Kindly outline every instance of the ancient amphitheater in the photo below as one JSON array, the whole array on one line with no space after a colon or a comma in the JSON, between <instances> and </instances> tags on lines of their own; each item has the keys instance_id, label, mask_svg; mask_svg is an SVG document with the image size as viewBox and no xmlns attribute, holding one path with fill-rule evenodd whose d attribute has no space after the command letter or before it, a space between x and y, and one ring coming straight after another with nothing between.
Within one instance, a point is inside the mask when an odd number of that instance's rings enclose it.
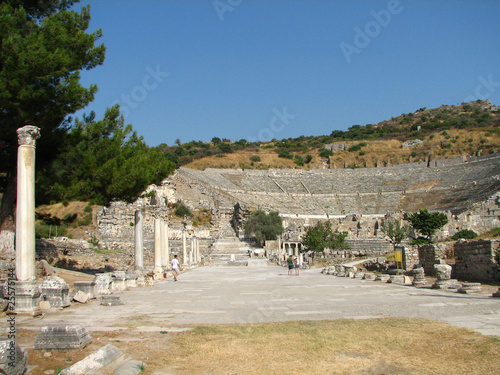
<instances>
[{"instance_id":1,"label":"ancient amphitheater","mask_svg":"<svg viewBox=\"0 0 500 375\"><path fill-rule=\"evenodd\" d=\"M161 185L148 188L155 191L154 197L141 199L132 204L117 203L103 210L98 216L99 234L106 244L128 243L130 249L133 244L133 217L135 209L146 211L144 240L146 248L152 248L154 234L153 217L168 217L168 203L181 201L193 210L209 210L212 215L211 226L190 228L191 234L204 240L202 247L207 249L218 238L241 236L241 227L245 212L252 209L277 210L283 218L286 231L283 239L297 242L306 227L312 225L318 220L328 219L342 231L348 232L350 239L384 239L384 235L378 229L381 220L388 215L399 215L425 208L446 212L450 223L437 234L443 238L463 229L471 229L481 232L500 226L498 194L500 187L500 153L482 156L447 159L374 168L305 170L253 170L207 169L203 171L180 168ZM171 235L173 240L180 239L181 227L177 228L173 225Z\"/></svg>"}]
</instances>

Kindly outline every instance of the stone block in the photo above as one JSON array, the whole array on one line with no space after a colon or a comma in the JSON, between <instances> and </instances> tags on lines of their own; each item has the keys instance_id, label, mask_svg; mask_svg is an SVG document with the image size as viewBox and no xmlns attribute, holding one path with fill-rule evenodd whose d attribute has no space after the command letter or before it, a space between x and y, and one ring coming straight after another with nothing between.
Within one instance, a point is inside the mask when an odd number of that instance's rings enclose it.
<instances>
[{"instance_id":1,"label":"stone block","mask_svg":"<svg viewBox=\"0 0 500 375\"><path fill-rule=\"evenodd\" d=\"M83 292L80 290L73 296L73 300L76 302L82 303L86 303L89 299L89 295L88 294Z\"/></svg>"},{"instance_id":2,"label":"stone block","mask_svg":"<svg viewBox=\"0 0 500 375\"><path fill-rule=\"evenodd\" d=\"M76 281L75 280L74 285L75 292L81 291L85 293L89 296L89 300L95 298L95 289L96 283L93 281Z\"/></svg>"},{"instance_id":3,"label":"stone block","mask_svg":"<svg viewBox=\"0 0 500 375\"><path fill-rule=\"evenodd\" d=\"M15 296L15 302L14 306L11 305L7 311L8 314L15 314L36 316L42 314L39 306L41 294L40 286L33 281L16 281L10 281L10 283L14 285L9 285L9 288L14 288ZM4 289L6 288L7 282L4 285ZM5 290L4 295L6 295Z\"/></svg>"},{"instance_id":4,"label":"stone block","mask_svg":"<svg viewBox=\"0 0 500 375\"><path fill-rule=\"evenodd\" d=\"M465 294L476 293L481 292L481 284L479 283L464 283L461 288L458 289L458 292L461 293Z\"/></svg>"},{"instance_id":5,"label":"stone block","mask_svg":"<svg viewBox=\"0 0 500 375\"><path fill-rule=\"evenodd\" d=\"M42 327L35 340L34 349L37 350L61 350L82 349L92 342L92 339L84 326L79 324L54 324L48 326Z\"/></svg>"},{"instance_id":6,"label":"stone block","mask_svg":"<svg viewBox=\"0 0 500 375\"><path fill-rule=\"evenodd\" d=\"M116 347L110 344L106 345L93 353L82 360L65 369L60 372L60 375L75 375L92 374L97 372L98 370L112 362L121 356L122 352Z\"/></svg>"},{"instance_id":7,"label":"stone block","mask_svg":"<svg viewBox=\"0 0 500 375\"><path fill-rule=\"evenodd\" d=\"M374 273L365 273L364 275L364 279L369 280L375 280L376 276Z\"/></svg>"},{"instance_id":8,"label":"stone block","mask_svg":"<svg viewBox=\"0 0 500 375\"><path fill-rule=\"evenodd\" d=\"M121 301L119 296L117 295L105 295L107 296L102 296L101 303L101 305L106 306L113 306L121 305L125 304Z\"/></svg>"},{"instance_id":9,"label":"stone block","mask_svg":"<svg viewBox=\"0 0 500 375\"><path fill-rule=\"evenodd\" d=\"M40 309L43 310L49 310L51 307L50 301L40 301L39 306Z\"/></svg>"},{"instance_id":10,"label":"stone block","mask_svg":"<svg viewBox=\"0 0 500 375\"><path fill-rule=\"evenodd\" d=\"M126 271L126 284L127 288L133 288L137 287L137 284L138 274L132 271L128 271L127 273ZM162 279L163 277L163 271L162 273Z\"/></svg>"},{"instance_id":11,"label":"stone block","mask_svg":"<svg viewBox=\"0 0 500 375\"><path fill-rule=\"evenodd\" d=\"M95 294L98 295L104 295L111 294L111 290L110 289L112 281L112 275L109 273L97 273L95 276L94 280L95 284Z\"/></svg>"},{"instance_id":12,"label":"stone block","mask_svg":"<svg viewBox=\"0 0 500 375\"><path fill-rule=\"evenodd\" d=\"M457 289L461 288L461 284L455 279L450 279L446 280L437 280L432 286L433 289Z\"/></svg>"},{"instance_id":13,"label":"stone block","mask_svg":"<svg viewBox=\"0 0 500 375\"><path fill-rule=\"evenodd\" d=\"M62 278L55 276L46 276L43 281L41 285L41 299L44 301L49 301L52 307L61 308L66 307L70 305L69 294L69 287L67 283Z\"/></svg>"},{"instance_id":14,"label":"stone block","mask_svg":"<svg viewBox=\"0 0 500 375\"><path fill-rule=\"evenodd\" d=\"M390 276L392 275L384 274L380 274L376 276L375 281L389 282L388 281L390 280Z\"/></svg>"},{"instance_id":15,"label":"stone block","mask_svg":"<svg viewBox=\"0 0 500 375\"><path fill-rule=\"evenodd\" d=\"M0 374L11 375L18 375L25 374L27 370L27 362L28 356L26 351L20 347L15 341L11 340L6 337L0 337Z\"/></svg>"}]
</instances>

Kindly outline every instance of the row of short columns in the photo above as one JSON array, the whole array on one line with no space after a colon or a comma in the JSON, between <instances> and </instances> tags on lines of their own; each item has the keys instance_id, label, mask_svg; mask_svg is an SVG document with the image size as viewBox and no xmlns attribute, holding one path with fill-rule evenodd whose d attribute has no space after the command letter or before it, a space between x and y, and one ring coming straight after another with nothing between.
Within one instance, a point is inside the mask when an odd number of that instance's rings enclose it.
<instances>
[{"instance_id":1,"label":"row of short columns","mask_svg":"<svg viewBox=\"0 0 500 375\"><path fill-rule=\"evenodd\" d=\"M169 267L170 258L169 229L168 223L162 218L154 218L154 266L153 273L155 278L162 278L164 273ZM144 270L143 255L143 211L139 210L135 212L135 270ZM187 265L196 264L201 261L199 245L199 239L193 236L190 239L190 248L188 252L188 242L187 233L184 229L182 232L182 264Z\"/></svg>"}]
</instances>

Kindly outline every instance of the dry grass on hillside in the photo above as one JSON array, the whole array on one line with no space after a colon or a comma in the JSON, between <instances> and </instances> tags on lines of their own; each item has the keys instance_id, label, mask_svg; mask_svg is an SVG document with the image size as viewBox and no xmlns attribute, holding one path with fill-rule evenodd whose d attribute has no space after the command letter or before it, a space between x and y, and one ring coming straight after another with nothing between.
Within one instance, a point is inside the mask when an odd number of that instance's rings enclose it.
<instances>
[{"instance_id":1,"label":"dry grass on hillside","mask_svg":"<svg viewBox=\"0 0 500 375\"><path fill-rule=\"evenodd\" d=\"M62 203L58 203L50 205L42 205L35 208L36 213L49 214L53 217L56 217L62 219L67 215L77 214L77 220L81 220L89 213L84 211L89 204L86 202L74 201L65 205ZM83 226L69 226L67 236L73 238L86 238L85 231L94 231L94 226L92 221L89 225ZM92 218L95 218L95 212L102 207L100 206L92 206Z\"/></svg>"},{"instance_id":2,"label":"dry grass on hillside","mask_svg":"<svg viewBox=\"0 0 500 375\"><path fill-rule=\"evenodd\" d=\"M419 146L401 148L403 142L395 139L387 140L345 141L337 143L344 143L349 146L366 143L361 150L356 152L342 151L337 151L330 159L332 167L343 168L344 164L348 167L374 167L378 161L383 165L387 162L394 164L406 163L410 161L424 161L427 156L434 158L447 158L473 154L481 150L496 150L500 145L500 136L496 131L481 130L451 129L445 132L437 133L432 136L421 139L425 142ZM310 149L304 152L290 152L304 157L308 154L313 155L313 160L308 164L302 167L295 164L293 160L279 157L276 149L262 148L250 150L242 150L220 156L215 155L196 160L184 166L188 168L202 170L209 168L226 168L259 169L282 168L311 169L320 169L325 167L319 155L320 149ZM259 156L261 160L253 163L249 158L254 155Z\"/></svg>"}]
</instances>

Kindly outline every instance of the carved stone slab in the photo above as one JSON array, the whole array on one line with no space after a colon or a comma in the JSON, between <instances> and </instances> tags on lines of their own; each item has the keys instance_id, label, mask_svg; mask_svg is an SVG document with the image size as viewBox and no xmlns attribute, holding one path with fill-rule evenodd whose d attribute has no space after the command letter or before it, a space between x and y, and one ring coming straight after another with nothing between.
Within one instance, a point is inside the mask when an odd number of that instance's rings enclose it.
<instances>
[{"instance_id":1,"label":"carved stone slab","mask_svg":"<svg viewBox=\"0 0 500 375\"><path fill-rule=\"evenodd\" d=\"M59 350L78 349L82 349L92 342L92 338L84 326L79 324L55 324L43 327L42 327L35 340L34 349L37 350Z\"/></svg>"}]
</instances>

